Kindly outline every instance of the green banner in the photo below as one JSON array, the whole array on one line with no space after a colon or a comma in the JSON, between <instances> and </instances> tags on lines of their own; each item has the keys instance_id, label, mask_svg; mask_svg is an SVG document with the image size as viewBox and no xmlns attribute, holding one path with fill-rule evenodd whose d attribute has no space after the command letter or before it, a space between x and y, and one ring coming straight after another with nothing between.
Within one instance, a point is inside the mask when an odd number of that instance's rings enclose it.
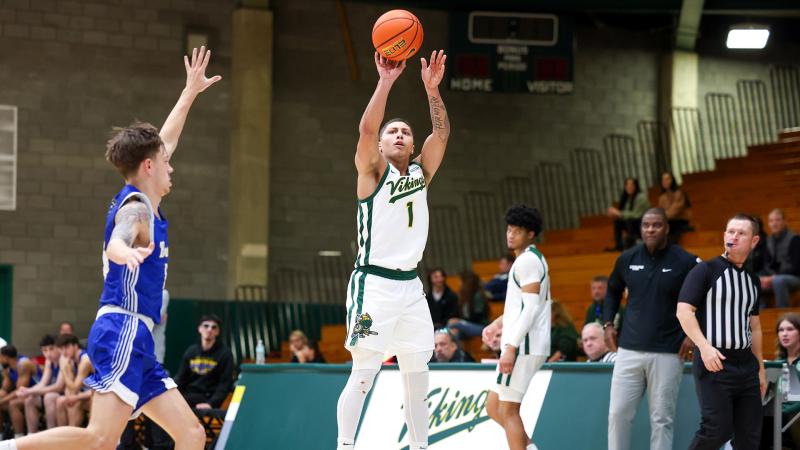
<instances>
[{"instance_id":1,"label":"green banner","mask_svg":"<svg viewBox=\"0 0 800 450\"><path fill-rule=\"evenodd\" d=\"M275 364L262 366L244 365L239 383L247 388L239 408L226 448L286 450L335 448L337 435L336 406L339 395L349 376L350 365ZM607 442L607 422L612 365L593 363L558 363L545 365L533 381L521 409L527 432L533 431L533 442L541 449L604 449ZM495 450L506 448L502 430L486 416L484 401L495 370L493 366L476 364L431 364L431 413L430 444L432 450L455 448L491 448ZM386 366L378 377L365 406L356 446L362 441L374 443L373 439L383 439L379 450L400 450L407 447L407 436L400 407L402 387L397 383L396 366ZM674 425L674 449L686 449L699 425L699 409L690 367L687 363L681 383ZM647 400L644 396L634 419L631 448L648 448L650 431ZM463 442L475 443L479 447L464 447Z\"/></svg>"}]
</instances>

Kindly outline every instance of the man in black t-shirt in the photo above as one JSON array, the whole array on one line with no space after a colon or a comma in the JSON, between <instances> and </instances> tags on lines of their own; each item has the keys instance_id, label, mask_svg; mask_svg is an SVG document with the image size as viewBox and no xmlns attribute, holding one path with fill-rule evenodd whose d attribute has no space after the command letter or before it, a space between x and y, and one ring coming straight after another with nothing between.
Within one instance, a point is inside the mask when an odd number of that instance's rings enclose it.
<instances>
[{"instance_id":1,"label":"man in black t-shirt","mask_svg":"<svg viewBox=\"0 0 800 450\"><path fill-rule=\"evenodd\" d=\"M717 450L731 438L734 449L758 449L760 440L762 410L761 399L765 393L766 381L762 353L762 334L758 311L760 288L758 277L748 274L742 267L748 256L758 242L758 226L755 220L743 214L737 214L728 221L724 235L725 251L723 255L698 265L687 276L680 293L677 314L683 329L696 345L693 364L693 373L701 411L701 424L689 448L693 450L706 449Z\"/></svg>"},{"instance_id":2,"label":"man in black t-shirt","mask_svg":"<svg viewBox=\"0 0 800 450\"><path fill-rule=\"evenodd\" d=\"M617 346L614 319L619 309L624 290L628 289L628 296L624 328L620 334L617 355L611 383L608 423L608 449L629 450L632 424L640 402L647 390L650 415L651 433L650 450L673 450L673 422L683 368L683 359L692 347L692 343L685 337L675 316L679 290L687 273L697 264L697 257L688 253L679 246L668 242L669 225L664 209L652 208L645 212L641 224L641 232L644 243L623 252L617 260L608 282L608 290L602 312L606 339L612 349Z\"/></svg>"}]
</instances>

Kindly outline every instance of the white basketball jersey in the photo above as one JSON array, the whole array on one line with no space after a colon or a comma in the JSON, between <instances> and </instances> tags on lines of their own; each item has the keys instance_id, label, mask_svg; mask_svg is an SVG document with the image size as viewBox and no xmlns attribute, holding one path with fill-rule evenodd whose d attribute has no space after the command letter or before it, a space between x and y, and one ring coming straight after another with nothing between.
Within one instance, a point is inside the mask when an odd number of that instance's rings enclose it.
<instances>
[{"instance_id":1,"label":"white basketball jersey","mask_svg":"<svg viewBox=\"0 0 800 450\"><path fill-rule=\"evenodd\" d=\"M355 266L378 266L386 269L407 271L416 269L426 245L429 225L429 216L427 202L427 190L422 168L417 162L410 162L407 175L403 175L390 164L379 182L375 191L371 196L358 202L357 223L357 231L358 253Z\"/></svg>"},{"instance_id":2,"label":"white basketball jersey","mask_svg":"<svg viewBox=\"0 0 800 450\"><path fill-rule=\"evenodd\" d=\"M539 310L539 314L535 317L529 330L519 347L519 355L539 355L548 356L550 352L551 314L550 281L547 262L542 254L535 246L531 245L515 260L509 273L508 284L504 308L503 323L504 328L510 326L517 321L524 307L522 300L522 286L534 282L540 282L539 296L541 300L546 302L545 306ZM530 279L524 280L517 274L521 272L529 275ZM501 338L502 346L507 343Z\"/></svg>"}]
</instances>

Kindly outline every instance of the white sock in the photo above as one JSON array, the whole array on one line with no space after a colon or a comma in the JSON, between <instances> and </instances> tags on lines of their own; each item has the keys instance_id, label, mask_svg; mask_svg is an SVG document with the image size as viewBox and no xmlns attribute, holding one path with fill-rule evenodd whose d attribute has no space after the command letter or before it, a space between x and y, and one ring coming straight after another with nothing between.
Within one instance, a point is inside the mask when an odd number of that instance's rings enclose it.
<instances>
[{"instance_id":1,"label":"white sock","mask_svg":"<svg viewBox=\"0 0 800 450\"><path fill-rule=\"evenodd\" d=\"M427 395L429 384L429 371L419 372L401 373L404 391L404 405L403 409L409 433L408 432L410 450L427 449L428 439L429 415L429 409Z\"/></svg>"},{"instance_id":2,"label":"white sock","mask_svg":"<svg viewBox=\"0 0 800 450\"><path fill-rule=\"evenodd\" d=\"M355 436L357 428L362 412L363 404L372 386L378 370L361 369L352 371L349 379L339 398L337 405L337 417L338 429L337 450L343 450L352 449L354 444Z\"/></svg>"},{"instance_id":3,"label":"white sock","mask_svg":"<svg viewBox=\"0 0 800 450\"><path fill-rule=\"evenodd\" d=\"M526 450L538 450L534 443L532 441L526 448Z\"/></svg>"},{"instance_id":4,"label":"white sock","mask_svg":"<svg viewBox=\"0 0 800 450\"><path fill-rule=\"evenodd\" d=\"M0 443L0 450L17 450L15 439L10 440L2 441Z\"/></svg>"},{"instance_id":5,"label":"white sock","mask_svg":"<svg viewBox=\"0 0 800 450\"><path fill-rule=\"evenodd\" d=\"M14 435L14 439L18 439L24 437L24 433L15 433Z\"/></svg>"}]
</instances>

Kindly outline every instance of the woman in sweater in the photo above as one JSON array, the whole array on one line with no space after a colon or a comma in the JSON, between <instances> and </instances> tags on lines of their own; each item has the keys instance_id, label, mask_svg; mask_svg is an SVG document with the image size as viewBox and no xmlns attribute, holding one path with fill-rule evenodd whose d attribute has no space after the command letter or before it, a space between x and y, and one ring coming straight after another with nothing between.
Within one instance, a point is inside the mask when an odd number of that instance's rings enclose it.
<instances>
[{"instance_id":1,"label":"woman in sweater","mask_svg":"<svg viewBox=\"0 0 800 450\"><path fill-rule=\"evenodd\" d=\"M669 235L671 242L677 242L680 237L680 235L690 230L689 222L690 218L690 209L691 205L687 195L680 187L673 176L670 172L664 172L661 177L661 184L662 192L658 200L658 206L666 211L667 216L670 229Z\"/></svg>"},{"instance_id":2,"label":"woman in sweater","mask_svg":"<svg viewBox=\"0 0 800 450\"><path fill-rule=\"evenodd\" d=\"M641 219L645 211L650 208L650 204L646 194L641 191L638 180L634 178L627 178L619 202L619 207L609 207L606 214L614 220L614 231L615 247L608 250L612 251L620 251L632 247L640 236ZM623 231L627 233L627 236L623 242Z\"/></svg>"}]
</instances>

